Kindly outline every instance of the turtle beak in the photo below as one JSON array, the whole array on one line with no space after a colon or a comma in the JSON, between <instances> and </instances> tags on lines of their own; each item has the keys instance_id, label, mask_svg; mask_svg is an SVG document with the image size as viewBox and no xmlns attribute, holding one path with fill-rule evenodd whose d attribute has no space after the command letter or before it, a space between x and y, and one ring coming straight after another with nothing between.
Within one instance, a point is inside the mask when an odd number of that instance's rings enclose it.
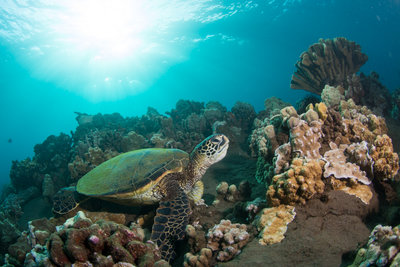
<instances>
[{"instance_id":1,"label":"turtle beak","mask_svg":"<svg viewBox=\"0 0 400 267\"><path fill-rule=\"evenodd\" d=\"M219 150L220 151L227 149L229 145L229 140L226 136L221 134L221 140Z\"/></svg>"},{"instance_id":2,"label":"turtle beak","mask_svg":"<svg viewBox=\"0 0 400 267\"><path fill-rule=\"evenodd\" d=\"M229 139L224 135L222 134L220 135L221 139L218 149L218 151L216 153L216 161L214 162L217 162L223 159L226 155L229 145Z\"/></svg>"}]
</instances>

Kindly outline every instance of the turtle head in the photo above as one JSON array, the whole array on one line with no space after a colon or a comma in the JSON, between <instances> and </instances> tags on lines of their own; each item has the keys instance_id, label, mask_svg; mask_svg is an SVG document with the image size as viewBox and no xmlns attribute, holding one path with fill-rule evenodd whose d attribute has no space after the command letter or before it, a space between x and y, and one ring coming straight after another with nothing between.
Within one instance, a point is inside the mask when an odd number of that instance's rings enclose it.
<instances>
[{"instance_id":1,"label":"turtle head","mask_svg":"<svg viewBox=\"0 0 400 267\"><path fill-rule=\"evenodd\" d=\"M225 135L221 134L214 134L208 137L195 147L190 156L192 170L195 178L195 180L199 180L203 174L204 174L208 167L217 162L223 159L226 155L229 144L229 139Z\"/></svg>"}]
</instances>

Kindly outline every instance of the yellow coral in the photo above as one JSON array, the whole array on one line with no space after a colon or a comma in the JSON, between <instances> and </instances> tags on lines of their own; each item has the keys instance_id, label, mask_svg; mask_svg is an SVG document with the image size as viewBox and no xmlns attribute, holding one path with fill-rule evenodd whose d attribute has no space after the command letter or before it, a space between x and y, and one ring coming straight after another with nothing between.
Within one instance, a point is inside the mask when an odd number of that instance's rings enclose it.
<instances>
[{"instance_id":1,"label":"yellow coral","mask_svg":"<svg viewBox=\"0 0 400 267\"><path fill-rule=\"evenodd\" d=\"M305 204L306 200L311 199L315 194L324 192L324 184L321 179L323 162L316 160L307 160L303 158L295 158L292 162L289 170L281 174L273 176L272 183L269 187L267 193L267 199L270 205L275 206L282 204L294 205L295 203L299 203Z\"/></svg>"},{"instance_id":2,"label":"yellow coral","mask_svg":"<svg viewBox=\"0 0 400 267\"><path fill-rule=\"evenodd\" d=\"M350 179L342 180L334 179L330 179L330 183L335 190L339 190L343 191L348 194L353 195L360 199L361 201L367 205L369 204L373 196L373 193L368 185L359 184L354 180Z\"/></svg>"},{"instance_id":3,"label":"yellow coral","mask_svg":"<svg viewBox=\"0 0 400 267\"><path fill-rule=\"evenodd\" d=\"M393 179L397 173L399 168L399 158L397 153L393 152L393 148L391 138L385 134L383 135L378 135L375 140L370 152L370 155L374 161L373 169L374 173L374 176L380 180L384 181L389 179Z\"/></svg>"},{"instance_id":4,"label":"yellow coral","mask_svg":"<svg viewBox=\"0 0 400 267\"><path fill-rule=\"evenodd\" d=\"M259 243L262 245L268 245L278 243L282 241L287 230L287 225L294 219L296 214L294 206L286 205L281 205L277 207L267 208L263 209L262 213L255 222L257 228L260 232L260 236Z\"/></svg>"},{"instance_id":5,"label":"yellow coral","mask_svg":"<svg viewBox=\"0 0 400 267\"><path fill-rule=\"evenodd\" d=\"M328 116L328 110L326 105L322 102L321 103L317 103L315 104L315 108L318 114L319 118L323 121L325 121Z\"/></svg>"}]
</instances>

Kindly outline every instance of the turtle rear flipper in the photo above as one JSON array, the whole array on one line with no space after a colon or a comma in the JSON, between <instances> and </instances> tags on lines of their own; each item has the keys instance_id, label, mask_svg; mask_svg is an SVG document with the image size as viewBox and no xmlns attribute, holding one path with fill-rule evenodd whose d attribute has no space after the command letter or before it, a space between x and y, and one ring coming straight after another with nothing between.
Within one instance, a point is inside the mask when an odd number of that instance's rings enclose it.
<instances>
[{"instance_id":1,"label":"turtle rear flipper","mask_svg":"<svg viewBox=\"0 0 400 267\"><path fill-rule=\"evenodd\" d=\"M75 189L75 187L68 187L60 189L54 196L53 199L53 207L52 209L53 213L59 214L62 215L67 213L76 208L79 204L79 195Z\"/></svg>"},{"instance_id":2,"label":"turtle rear flipper","mask_svg":"<svg viewBox=\"0 0 400 267\"><path fill-rule=\"evenodd\" d=\"M185 229L188 223L190 210L188 198L182 189L176 183L176 190L173 199L166 201L161 201L156 213L152 229L151 240L155 242L158 246L163 260L170 262L175 258L175 241L182 240L185 235Z\"/></svg>"}]
</instances>

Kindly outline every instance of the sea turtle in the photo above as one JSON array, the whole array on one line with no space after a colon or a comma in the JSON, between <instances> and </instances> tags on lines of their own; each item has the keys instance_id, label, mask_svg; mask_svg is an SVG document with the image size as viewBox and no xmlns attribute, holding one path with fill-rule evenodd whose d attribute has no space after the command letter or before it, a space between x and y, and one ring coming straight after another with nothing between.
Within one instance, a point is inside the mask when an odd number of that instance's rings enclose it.
<instances>
[{"instance_id":1,"label":"sea turtle","mask_svg":"<svg viewBox=\"0 0 400 267\"><path fill-rule=\"evenodd\" d=\"M121 154L101 164L82 177L74 188L61 189L53 198L53 212L60 214L65 214L78 206L79 195L99 198L127 205L135 205L150 204L160 202L157 209L152 230L151 239L158 245L163 259L170 261L175 257L174 242L184 238L185 228L188 223L188 214L190 213L189 198L197 204L202 202L203 186L201 179L208 167L224 158L228 148L229 140L224 134L215 134L210 136L197 145L190 154L178 149L171 149L153 148L136 150Z\"/></svg>"}]
</instances>

